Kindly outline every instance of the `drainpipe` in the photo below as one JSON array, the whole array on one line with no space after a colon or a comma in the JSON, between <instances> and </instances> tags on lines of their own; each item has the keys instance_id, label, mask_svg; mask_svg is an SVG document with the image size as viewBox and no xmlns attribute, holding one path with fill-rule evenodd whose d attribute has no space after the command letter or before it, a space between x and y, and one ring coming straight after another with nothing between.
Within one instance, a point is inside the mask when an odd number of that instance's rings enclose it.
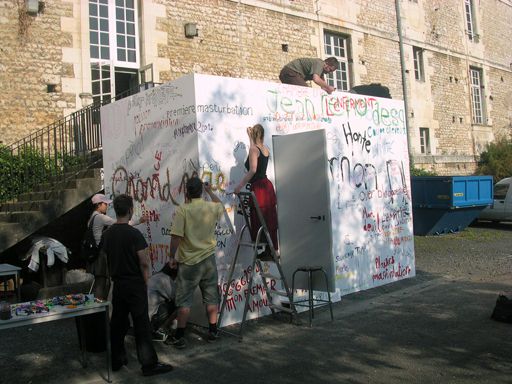
<instances>
[{"instance_id":1,"label":"drainpipe","mask_svg":"<svg viewBox=\"0 0 512 384\"><path fill-rule=\"evenodd\" d=\"M318 47L319 47L318 57L322 58L323 54L323 43L322 24L320 18L320 13L321 7L319 4L319 0L315 0L315 11L317 19L318 27L318 39L319 43Z\"/></svg>"},{"instance_id":2,"label":"drainpipe","mask_svg":"<svg viewBox=\"0 0 512 384\"><path fill-rule=\"evenodd\" d=\"M401 17L400 10L400 0L395 0L396 15L397 23L397 29L399 41L399 49L400 57L401 73L404 105L405 121L404 121L406 129L408 150L409 157L411 164L413 164L411 142L410 138L409 123L408 101L407 82L405 63L403 42L402 33Z\"/></svg>"}]
</instances>

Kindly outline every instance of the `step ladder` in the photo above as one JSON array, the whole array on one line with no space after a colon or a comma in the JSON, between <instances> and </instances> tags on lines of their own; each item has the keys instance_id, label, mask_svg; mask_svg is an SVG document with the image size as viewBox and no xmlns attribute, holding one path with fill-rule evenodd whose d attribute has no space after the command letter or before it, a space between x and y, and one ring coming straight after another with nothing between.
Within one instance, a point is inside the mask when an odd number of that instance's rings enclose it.
<instances>
[{"instance_id":1,"label":"step ladder","mask_svg":"<svg viewBox=\"0 0 512 384\"><path fill-rule=\"evenodd\" d=\"M238 338L242 339L242 334L250 304L250 298L258 293L252 294L254 278L256 274L260 275L266 294L270 304L269 307L273 315L278 311L284 312L290 314L290 323L297 314L291 291L286 280L267 227L260 208L253 192L240 192L237 196L239 200L239 207L244 217L245 223L239 235L235 255L228 274L226 290L223 295L221 308L218 319L219 329L222 321L230 289L229 288L234 281L233 276L241 247L248 247L252 248L253 253L251 265L251 271L248 286L248 293L245 302L243 316L239 328ZM258 251L268 246L271 252L270 259L264 261L270 261L275 263L278 271L278 276L263 272L263 266ZM243 241L243 237L246 230L252 233L251 229L250 214L251 206L258 217L261 225L255 237L252 241ZM277 281L281 281L285 291L274 290L270 290L267 279L273 279ZM275 295L288 298L289 306L281 306L273 303L273 298Z\"/></svg>"}]
</instances>

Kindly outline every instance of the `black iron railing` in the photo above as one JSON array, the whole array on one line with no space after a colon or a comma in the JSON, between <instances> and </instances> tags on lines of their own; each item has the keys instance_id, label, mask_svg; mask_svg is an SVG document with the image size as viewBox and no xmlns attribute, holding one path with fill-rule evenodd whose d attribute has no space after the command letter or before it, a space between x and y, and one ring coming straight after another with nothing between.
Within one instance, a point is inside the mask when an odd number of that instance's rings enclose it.
<instances>
[{"instance_id":1,"label":"black iron railing","mask_svg":"<svg viewBox=\"0 0 512 384\"><path fill-rule=\"evenodd\" d=\"M2 178L0 188L0 202L14 199L21 194L34 190L35 186L45 183L53 185L72 177L82 170L96 166L101 166L102 160L102 143L100 109L104 105L133 94L154 85L154 83L140 85L109 99L94 103L61 119L46 127L36 131L7 147L3 147L0 159L2 163Z\"/></svg>"}]
</instances>

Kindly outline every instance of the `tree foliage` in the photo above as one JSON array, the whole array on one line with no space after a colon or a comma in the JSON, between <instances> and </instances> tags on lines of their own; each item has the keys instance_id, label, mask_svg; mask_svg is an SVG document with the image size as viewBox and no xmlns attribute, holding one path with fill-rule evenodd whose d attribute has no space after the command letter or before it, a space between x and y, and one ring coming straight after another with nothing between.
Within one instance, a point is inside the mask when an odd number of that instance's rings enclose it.
<instances>
[{"instance_id":1,"label":"tree foliage","mask_svg":"<svg viewBox=\"0 0 512 384\"><path fill-rule=\"evenodd\" d=\"M486 150L481 153L477 173L481 175L493 175L496 182L506 177L512 176L512 139L507 138L503 138L488 144Z\"/></svg>"},{"instance_id":2,"label":"tree foliage","mask_svg":"<svg viewBox=\"0 0 512 384\"><path fill-rule=\"evenodd\" d=\"M414 163L411 160L410 165L410 176L437 176L437 173L433 171L423 170L425 169L415 167Z\"/></svg>"}]
</instances>

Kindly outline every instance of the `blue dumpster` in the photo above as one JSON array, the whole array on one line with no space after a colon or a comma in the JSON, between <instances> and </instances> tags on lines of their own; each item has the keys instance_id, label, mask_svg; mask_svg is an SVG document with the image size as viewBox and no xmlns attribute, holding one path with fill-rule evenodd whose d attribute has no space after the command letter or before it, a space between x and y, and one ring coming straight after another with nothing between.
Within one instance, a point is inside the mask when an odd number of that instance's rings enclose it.
<instances>
[{"instance_id":1,"label":"blue dumpster","mask_svg":"<svg viewBox=\"0 0 512 384\"><path fill-rule=\"evenodd\" d=\"M481 210L493 203L493 176L431 176L427 177L411 177L411 187L413 211L414 235L435 235L458 232L466 228L473 220L477 218Z\"/></svg>"}]
</instances>

